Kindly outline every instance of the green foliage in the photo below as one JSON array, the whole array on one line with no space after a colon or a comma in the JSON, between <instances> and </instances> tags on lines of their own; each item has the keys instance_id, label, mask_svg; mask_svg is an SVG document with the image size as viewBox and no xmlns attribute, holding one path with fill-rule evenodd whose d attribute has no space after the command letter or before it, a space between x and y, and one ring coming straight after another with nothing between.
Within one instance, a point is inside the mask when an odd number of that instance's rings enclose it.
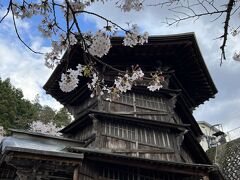
<instances>
[{"instance_id":1,"label":"green foliage","mask_svg":"<svg viewBox=\"0 0 240 180\"><path fill-rule=\"evenodd\" d=\"M51 107L47 106L44 106L42 107L38 110L37 117L38 115L37 120L41 121L45 124L50 123L48 122L53 122L54 118L56 114L55 112Z\"/></svg>"},{"instance_id":2,"label":"green foliage","mask_svg":"<svg viewBox=\"0 0 240 180\"><path fill-rule=\"evenodd\" d=\"M58 127L64 126L68 125L71 121L71 118L69 113L66 108L61 108L56 114L53 120L53 121L56 125Z\"/></svg>"},{"instance_id":3,"label":"green foliage","mask_svg":"<svg viewBox=\"0 0 240 180\"><path fill-rule=\"evenodd\" d=\"M38 120L44 122L42 123L46 123L53 122L59 127L67 125L71 121L71 117L65 108L62 108L58 111L53 110L50 106L42 106L39 102L39 96L36 96L35 100L32 102L23 98L23 93L21 89L18 89L11 85L10 79L8 78L3 81L0 77L0 126L3 126L5 130L10 128L23 129L29 129L29 124L33 122Z\"/></svg>"},{"instance_id":4,"label":"green foliage","mask_svg":"<svg viewBox=\"0 0 240 180\"><path fill-rule=\"evenodd\" d=\"M32 122L33 121L32 116L34 114L34 110L30 101L23 99L23 94L21 90L16 88L11 85L10 80L9 78L5 80L4 81L0 79L0 124L5 128L3 129L14 128L26 128L28 123Z\"/></svg>"}]
</instances>

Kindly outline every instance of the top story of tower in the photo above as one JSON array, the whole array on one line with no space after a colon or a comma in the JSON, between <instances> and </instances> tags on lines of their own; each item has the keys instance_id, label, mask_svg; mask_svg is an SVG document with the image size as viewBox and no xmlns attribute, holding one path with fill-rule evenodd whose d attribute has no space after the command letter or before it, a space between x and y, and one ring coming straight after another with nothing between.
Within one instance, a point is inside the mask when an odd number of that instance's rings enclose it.
<instances>
[{"instance_id":1,"label":"top story of tower","mask_svg":"<svg viewBox=\"0 0 240 180\"><path fill-rule=\"evenodd\" d=\"M123 46L122 43L123 38L121 37L112 38L111 43L112 43L112 47L107 55L102 58L101 60L113 66L123 70L132 65L138 64L144 72L149 71L157 71L159 68L164 69L173 70L174 72L168 84L168 89L181 89L182 93L188 102L188 106L191 110L210 98L213 98L217 91L202 56L196 39L194 33L187 33L185 34L163 36L153 36L149 37L149 42L143 45L135 46L134 48ZM57 100L64 105L77 105L80 99L82 100L88 98L90 94L89 90L86 87L87 80L83 79L80 83L78 88L68 93L62 92L59 87L59 83L62 72L68 68L74 68L78 64L83 63L83 52L79 46L73 46L69 53L65 53L61 64L58 65L47 82L44 87L47 93L52 95ZM110 74L110 71L106 72Z\"/></svg>"}]
</instances>

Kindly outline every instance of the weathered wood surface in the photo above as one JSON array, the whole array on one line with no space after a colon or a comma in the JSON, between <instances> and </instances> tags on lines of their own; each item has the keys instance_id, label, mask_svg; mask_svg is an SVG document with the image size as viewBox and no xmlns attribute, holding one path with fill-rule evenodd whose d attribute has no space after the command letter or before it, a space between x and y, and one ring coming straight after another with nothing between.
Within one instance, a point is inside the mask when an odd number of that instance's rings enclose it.
<instances>
[{"instance_id":1,"label":"weathered wood surface","mask_svg":"<svg viewBox=\"0 0 240 180\"><path fill-rule=\"evenodd\" d=\"M147 127L125 123L112 121L106 121L101 121L99 128L100 136L97 144L95 144L95 148L99 148L108 151L137 157L148 158L158 160L186 162L193 162L193 160L187 155L185 151L180 151L181 145L177 139L178 134L170 129L166 128Z\"/></svg>"},{"instance_id":2,"label":"weathered wood surface","mask_svg":"<svg viewBox=\"0 0 240 180\"><path fill-rule=\"evenodd\" d=\"M174 111L175 103L170 97L170 99L165 97L145 95L143 94L131 92L126 92L128 93L123 94L117 99L110 101L112 102L106 100L106 97L101 98L103 99L98 100L95 98L90 98L86 100L77 106L68 106L69 111L73 114L75 118L79 118L82 113L90 109L94 109L102 112L117 113L123 115L136 117L153 120L160 121L176 123L181 123L181 120L177 116Z\"/></svg>"},{"instance_id":3,"label":"weathered wood surface","mask_svg":"<svg viewBox=\"0 0 240 180\"><path fill-rule=\"evenodd\" d=\"M74 135L74 139L81 140L85 140L92 136L94 132L93 128L93 124L89 124L83 128L79 129L79 131Z\"/></svg>"},{"instance_id":4,"label":"weathered wood surface","mask_svg":"<svg viewBox=\"0 0 240 180\"><path fill-rule=\"evenodd\" d=\"M104 163L98 164L100 163L90 164L83 163L81 167L80 168L79 180L177 180L175 179L184 180L200 180L202 177L202 175L190 175L190 174L195 172L189 172L189 175L178 174L172 173L161 172L161 170L155 171L134 167L122 166Z\"/></svg>"},{"instance_id":5,"label":"weathered wood surface","mask_svg":"<svg viewBox=\"0 0 240 180\"><path fill-rule=\"evenodd\" d=\"M131 116L148 119L159 121L172 122L174 122L172 118L173 113L173 109L171 107L167 98L146 95L133 93L134 92L128 92L130 93L123 94L117 99L110 102L103 99L100 103L102 104L102 110L110 113L114 112Z\"/></svg>"},{"instance_id":6,"label":"weathered wood surface","mask_svg":"<svg viewBox=\"0 0 240 180\"><path fill-rule=\"evenodd\" d=\"M153 126L146 126L136 123L129 124L127 121L105 120L98 121L93 115L89 115L92 123L82 127L79 130L74 136L75 139L80 140L85 140L95 134L95 140L86 146L87 147L96 148L126 155L159 160L186 162L190 163L194 161L182 147L182 141L178 141L184 137L178 137L177 133L165 127L157 128ZM83 109L90 108L97 111L125 116L135 117L158 122L164 122L178 124L182 124L182 122L175 110L176 96L169 97L161 96L153 96L132 92L127 92L126 94L122 94L119 98L112 101L107 101L103 98L97 101L97 106L95 100L84 101L77 109L75 106L74 112L76 115L82 112Z\"/></svg>"}]
</instances>

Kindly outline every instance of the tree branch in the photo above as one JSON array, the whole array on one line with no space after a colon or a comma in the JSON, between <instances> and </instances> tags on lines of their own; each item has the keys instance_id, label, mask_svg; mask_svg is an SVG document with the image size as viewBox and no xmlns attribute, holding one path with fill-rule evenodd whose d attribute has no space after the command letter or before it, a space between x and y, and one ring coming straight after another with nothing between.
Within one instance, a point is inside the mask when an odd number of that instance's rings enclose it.
<instances>
[{"instance_id":1,"label":"tree branch","mask_svg":"<svg viewBox=\"0 0 240 180\"><path fill-rule=\"evenodd\" d=\"M11 8L12 0L10 0L7 10L6 14L1 18L0 22L1 24L3 20L7 17L9 13Z\"/></svg>"},{"instance_id":2,"label":"tree branch","mask_svg":"<svg viewBox=\"0 0 240 180\"><path fill-rule=\"evenodd\" d=\"M23 41L18 31L16 23L15 16L12 9L12 5L9 7L11 7L12 15L13 22L14 24L14 28L18 38L28 49L34 53L39 54L44 54L40 52L34 50Z\"/></svg>"},{"instance_id":3,"label":"tree branch","mask_svg":"<svg viewBox=\"0 0 240 180\"><path fill-rule=\"evenodd\" d=\"M227 6L226 13L227 11L226 18L224 24L224 34L220 37L223 38L223 42L221 46L220 47L220 48L222 52L220 65L222 65L222 61L224 58L224 60L226 59L225 52L225 48L227 40L228 33L229 23L231 15L231 11L232 11L235 0L229 0L229 2Z\"/></svg>"}]
</instances>

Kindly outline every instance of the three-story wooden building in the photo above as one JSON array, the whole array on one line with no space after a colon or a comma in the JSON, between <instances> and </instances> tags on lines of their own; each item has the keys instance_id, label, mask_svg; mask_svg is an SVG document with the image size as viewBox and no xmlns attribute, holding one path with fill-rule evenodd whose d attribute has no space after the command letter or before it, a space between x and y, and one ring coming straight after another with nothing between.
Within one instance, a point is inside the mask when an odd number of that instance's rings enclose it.
<instances>
[{"instance_id":1,"label":"three-story wooden building","mask_svg":"<svg viewBox=\"0 0 240 180\"><path fill-rule=\"evenodd\" d=\"M204 62L196 40L193 33L177 35L149 37L149 43L132 48L122 46L122 38L112 38L112 47L108 55L104 56L101 60L114 67L124 70L132 65L138 64L146 74L160 69L168 73L163 89L153 92L146 89L147 82L143 82L118 98L111 101L106 100L106 96L90 98L90 92L87 86L88 79L81 79L79 87L68 93L61 92L58 84L62 72L67 68L73 68L80 63L84 63L83 51L77 46L73 47L69 54L65 54L62 62L55 70L43 88L67 108L74 116L75 120L67 126L61 130L65 139L70 139L80 143L76 145L67 145L61 151L83 157L78 159L79 164L73 164L72 172L66 173L75 180L177 180L223 179L217 166L212 165L199 143L202 133L192 114L193 109L215 95L217 91ZM112 84L117 73L102 64L99 68L107 83ZM46 169L46 171L54 171L54 169Z\"/></svg>"}]
</instances>

